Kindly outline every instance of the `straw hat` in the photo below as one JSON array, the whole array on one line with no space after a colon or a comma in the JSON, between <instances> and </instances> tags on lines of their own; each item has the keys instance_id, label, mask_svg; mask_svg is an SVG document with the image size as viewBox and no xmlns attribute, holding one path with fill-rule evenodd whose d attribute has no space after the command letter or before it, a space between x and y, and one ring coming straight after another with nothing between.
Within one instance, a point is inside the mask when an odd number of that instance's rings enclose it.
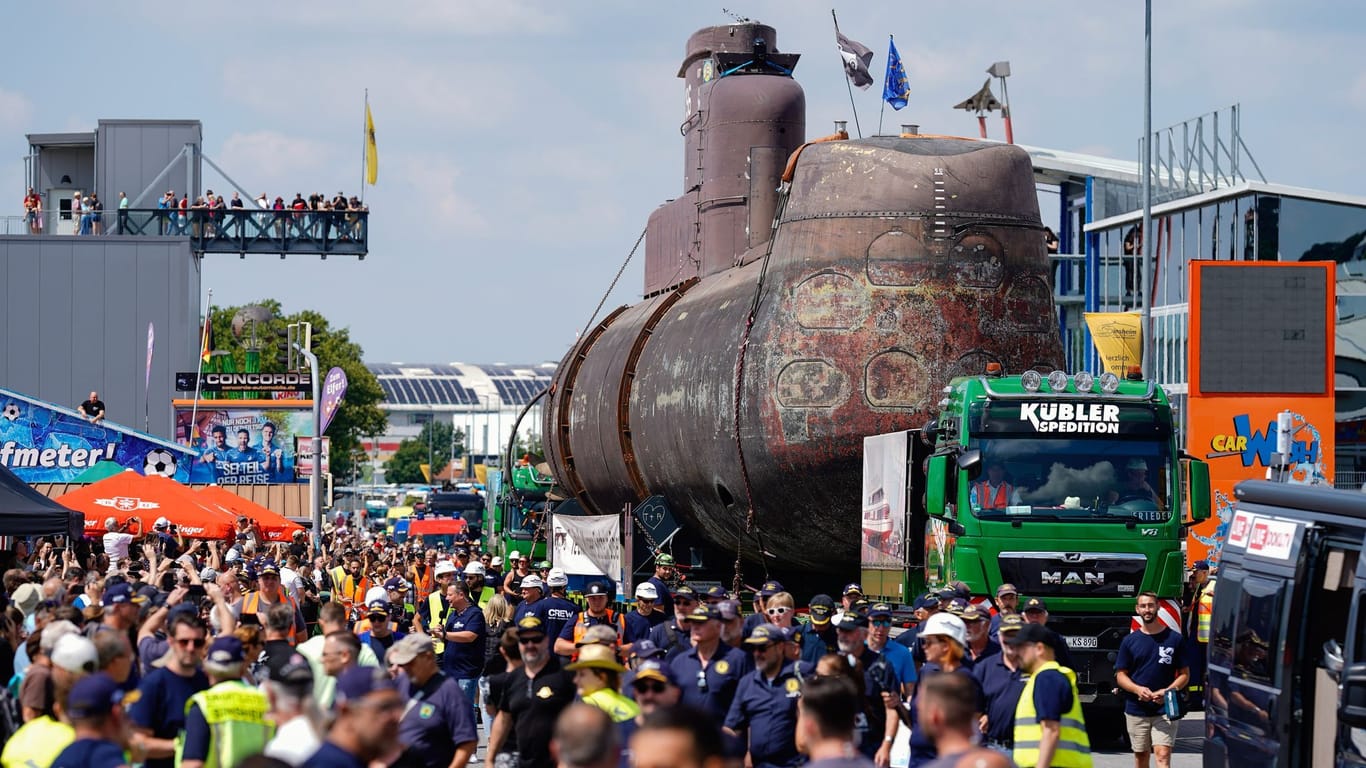
<instances>
[{"instance_id":1,"label":"straw hat","mask_svg":"<svg viewBox=\"0 0 1366 768\"><path fill-rule=\"evenodd\" d=\"M621 673L625 671L625 667L617 662L614 649L606 646L594 644L583 646L580 651L579 660L564 667L571 671L583 668L601 669Z\"/></svg>"}]
</instances>

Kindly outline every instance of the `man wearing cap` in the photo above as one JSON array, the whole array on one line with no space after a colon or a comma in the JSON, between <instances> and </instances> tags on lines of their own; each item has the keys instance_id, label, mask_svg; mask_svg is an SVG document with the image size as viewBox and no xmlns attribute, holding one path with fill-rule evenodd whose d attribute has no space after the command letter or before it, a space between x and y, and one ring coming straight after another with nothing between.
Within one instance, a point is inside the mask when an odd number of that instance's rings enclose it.
<instances>
[{"instance_id":1,"label":"man wearing cap","mask_svg":"<svg viewBox=\"0 0 1366 768\"><path fill-rule=\"evenodd\" d=\"M96 673L80 680L73 686L67 699L65 710L73 728L75 740L60 753L51 764L55 768L121 768L129 763L124 753L128 745L128 718L123 705L124 693L112 679L102 673Z\"/></svg>"},{"instance_id":2,"label":"man wearing cap","mask_svg":"<svg viewBox=\"0 0 1366 768\"><path fill-rule=\"evenodd\" d=\"M178 735L186 724L186 709L191 697L210 686L209 680L200 666L206 643L207 629L196 613L176 612L170 619L167 632L170 640L170 650L164 666L154 668L139 684L136 702L130 708L130 717L135 729L132 741L134 749L147 756L146 768L174 768Z\"/></svg>"},{"instance_id":3,"label":"man wearing cap","mask_svg":"<svg viewBox=\"0 0 1366 768\"><path fill-rule=\"evenodd\" d=\"M726 731L740 738L747 744L750 764L756 768L794 768L803 761L795 742L797 708L802 681L815 670L801 661L785 663L785 646L788 635L782 628L772 624L762 624L753 630L743 643L752 656L755 668L741 679L724 721Z\"/></svg>"},{"instance_id":4,"label":"man wearing cap","mask_svg":"<svg viewBox=\"0 0 1366 768\"><path fill-rule=\"evenodd\" d=\"M999 630L999 616L1005 613L1018 613L1019 603L1019 596L1017 588L1012 583L1003 583L997 588L995 602L997 610L992 613L990 620L989 635L994 638Z\"/></svg>"},{"instance_id":5,"label":"man wearing cap","mask_svg":"<svg viewBox=\"0 0 1366 768\"><path fill-rule=\"evenodd\" d=\"M241 625L265 625L263 617L273 604L289 604L295 616L289 634L289 643L295 644L305 637L307 630L302 613L297 604L282 588L279 568L273 560L264 560L257 571L258 589L250 592L233 606L233 610Z\"/></svg>"},{"instance_id":6,"label":"man wearing cap","mask_svg":"<svg viewBox=\"0 0 1366 768\"><path fill-rule=\"evenodd\" d=\"M447 560L440 560L434 567L433 571L436 582L436 586L428 596L427 602L417 605L417 615L412 626L413 632L431 634L434 639L436 653L440 655L444 654L444 642L438 638L441 629L444 625L450 608L446 595L447 588L458 579L458 571L454 564Z\"/></svg>"},{"instance_id":7,"label":"man wearing cap","mask_svg":"<svg viewBox=\"0 0 1366 768\"><path fill-rule=\"evenodd\" d=\"M1181 655L1182 637L1158 618L1158 596L1153 591L1139 592L1136 602L1136 614L1141 622L1139 631L1128 633L1121 642L1114 666L1116 685L1125 692L1125 716L1127 729L1137 768L1148 768L1150 750L1160 768L1168 768L1176 736L1177 721L1164 718L1164 698L1168 691L1183 691L1189 679L1189 672Z\"/></svg>"},{"instance_id":8,"label":"man wearing cap","mask_svg":"<svg viewBox=\"0 0 1366 768\"><path fill-rule=\"evenodd\" d=\"M1042 598L1032 597L1024 601L1021 613L1026 623L1033 624L1046 627L1049 617L1049 613L1045 602ZM1054 649L1056 661L1062 666L1075 669L1068 647L1065 643L1058 643Z\"/></svg>"},{"instance_id":9,"label":"man wearing cap","mask_svg":"<svg viewBox=\"0 0 1366 768\"><path fill-rule=\"evenodd\" d=\"M752 669L752 663L743 652L722 642L719 611L712 607L699 605L684 619L691 630L692 646L672 659L671 665L675 674L683 684L682 703L709 712L718 723L724 719L736 694L740 679Z\"/></svg>"},{"instance_id":10,"label":"man wearing cap","mask_svg":"<svg viewBox=\"0 0 1366 768\"><path fill-rule=\"evenodd\" d=\"M685 619L699 603L695 592L689 585L681 585L672 593L673 615L669 620L662 622L651 629L649 638L655 646L664 650L666 660L671 662L690 647L690 631Z\"/></svg>"},{"instance_id":11,"label":"man wearing cap","mask_svg":"<svg viewBox=\"0 0 1366 768\"><path fill-rule=\"evenodd\" d=\"M901 696L909 698L914 689L917 678L916 667L910 650L898 644L888 642L892 623L893 612L890 604L879 602L870 606L867 615L869 622L869 629L866 644L868 649L881 656L892 669L900 686Z\"/></svg>"},{"instance_id":12,"label":"man wearing cap","mask_svg":"<svg viewBox=\"0 0 1366 768\"><path fill-rule=\"evenodd\" d=\"M607 714L619 729L625 729L640 713L638 705L620 692L622 674L627 670L617 660L612 648L600 645L587 645L582 648L578 660L566 666L566 670L574 673L574 680L581 700Z\"/></svg>"},{"instance_id":13,"label":"man wearing cap","mask_svg":"<svg viewBox=\"0 0 1366 768\"><path fill-rule=\"evenodd\" d=\"M493 587L496 593L501 591L503 583L503 575L501 571L504 562L501 556L491 556L484 554L481 559L485 567L485 577L486 583Z\"/></svg>"},{"instance_id":14,"label":"man wearing cap","mask_svg":"<svg viewBox=\"0 0 1366 768\"><path fill-rule=\"evenodd\" d=\"M1021 629L1025 624L1023 617L1016 613L1002 613L997 637L1001 645L1001 652L985 658L982 662L973 666L972 673L981 688L986 701L985 724L982 730L987 746L1006 754L1012 753L1014 738L1014 715L1025 684L1023 671L1020 669L1018 647L1008 644L1008 638Z\"/></svg>"},{"instance_id":15,"label":"man wearing cap","mask_svg":"<svg viewBox=\"0 0 1366 768\"><path fill-rule=\"evenodd\" d=\"M216 638L209 647L203 666L212 687L192 695L186 708L184 738L179 742L176 761L181 768L228 768L246 757L261 752L273 734L275 726L264 718L269 707L266 697L262 691L241 681L245 662L242 643L232 635Z\"/></svg>"},{"instance_id":16,"label":"man wearing cap","mask_svg":"<svg viewBox=\"0 0 1366 768\"><path fill-rule=\"evenodd\" d=\"M52 653L58 642L65 635L78 633L78 629L74 623L65 620L47 623L41 630L38 653L33 659L20 685L19 697L22 719L27 722L43 716L54 716L54 690Z\"/></svg>"},{"instance_id":17,"label":"man wearing cap","mask_svg":"<svg viewBox=\"0 0 1366 768\"><path fill-rule=\"evenodd\" d=\"M1059 639L1042 625L1029 622L1005 641L1017 647L1021 667L1028 677L1016 708L1013 759L1022 768L1040 768L1055 766L1071 768L1089 768L1092 763L1081 700L1073 670L1059 666L1053 655Z\"/></svg>"},{"instance_id":18,"label":"man wearing cap","mask_svg":"<svg viewBox=\"0 0 1366 768\"><path fill-rule=\"evenodd\" d=\"M400 762L404 765L463 768L472 756L478 741L471 698L466 696L457 680L443 671L435 653L432 638L423 634L411 634L390 649L386 661L391 665L400 666L408 677L410 700L399 726L399 740L407 747ZM465 586L457 583L448 588L452 592ZM448 642L448 650L456 643Z\"/></svg>"},{"instance_id":19,"label":"man wearing cap","mask_svg":"<svg viewBox=\"0 0 1366 768\"><path fill-rule=\"evenodd\" d=\"M366 768L374 761L397 754L400 748L399 724L404 712L406 702L399 692L397 683L382 670L374 667L351 667L337 678L335 718L326 739L315 753L300 768Z\"/></svg>"},{"instance_id":20,"label":"man wearing cap","mask_svg":"<svg viewBox=\"0 0 1366 768\"><path fill-rule=\"evenodd\" d=\"M845 585L841 593L841 606L845 612L850 611L856 602L865 598L860 584L856 583L850 583Z\"/></svg>"},{"instance_id":21,"label":"man wearing cap","mask_svg":"<svg viewBox=\"0 0 1366 768\"><path fill-rule=\"evenodd\" d=\"M457 580L446 588L447 601L450 607L445 624L435 632L444 643L443 672L454 681L474 712L477 705L478 691L478 680L484 665L487 640L487 625L483 612L471 602L467 584Z\"/></svg>"},{"instance_id":22,"label":"man wearing cap","mask_svg":"<svg viewBox=\"0 0 1366 768\"><path fill-rule=\"evenodd\" d=\"M865 756L881 766L889 765L891 747L899 722L896 710L899 701L899 684L891 667L866 646L868 619L853 612L844 612L836 622L838 652L842 655L856 659L862 664L864 672L862 695L864 704L857 716L858 728L863 737L855 747ZM884 693L894 694L884 698Z\"/></svg>"},{"instance_id":23,"label":"man wearing cap","mask_svg":"<svg viewBox=\"0 0 1366 768\"><path fill-rule=\"evenodd\" d=\"M362 644L369 645L374 652L377 658L384 658L389 649L404 637L405 633L396 630L391 619L392 608L388 600L376 599L369 602L367 609L367 617L369 621L369 627L359 635L359 639Z\"/></svg>"},{"instance_id":24,"label":"man wearing cap","mask_svg":"<svg viewBox=\"0 0 1366 768\"><path fill-rule=\"evenodd\" d=\"M681 698L681 690L677 679L668 663L658 658L645 658L640 662L631 679L630 685L633 697L640 711L635 724L640 725L645 717L657 709L675 707Z\"/></svg>"},{"instance_id":25,"label":"man wearing cap","mask_svg":"<svg viewBox=\"0 0 1366 768\"><path fill-rule=\"evenodd\" d=\"M389 605L390 618L395 628L410 627L416 615L416 606L408 599L410 594L408 583L400 576L392 576L383 583Z\"/></svg>"},{"instance_id":26,"label":"man wearing cap","mask_svg":"<svg viewBox=\"0 0 1366 768\"><path fill-rule=\"evenodd\" d=\"M727 599L717 603L714 608L720 618L722 642L734 648L739 648L742 644L746 637L744 630L745 617L742 612L741 605L738 600ZM790 640L794 643L799 643L800 639L790 634Z\"/></svg>"},{"instance_id":27,"label":"man wearing cap","mask_svg":"<svg viewBox=\"0 0 1366 768\"><path fill-rule=\"evenodd\" d=\"M1001 652L1000 646L991 638L989 628L990 623L983 612L983 608L976 605L971 604L959 615L966 627L967 639L966 653L974 666L992 656Z\"/></svg>"},{"instance_id":28,"label":"man wearing cap","mask_svg":"<svg viewBox=\"0 0 1366 768\"><path fill-rule=\"evenodd\" d=\"M1215 588L1217 580L1211 573L1210 563L1206 560L1199 560L1194 563L1191 581L1191 596L1184 604L1189 605L1190 609L1186 629L1186 658L1191 674L1191 708L1203 708L1211 621Z\"/></svg>"},{"instance_id":29,"label":"man wearing cap","mask_svg":"<svg viewBox=\"0 0 1366 768\"><path fill-rule=\"evenodd\" d=\"M488 737L486 766L493 768L493 756L498 754L509 731L516 731L519 768L550 768L556 764L549 750L555 722L561 712L574 700L576 689L571 673L564 670L551 650L544 622L538 616L524 616L516 625L523 665L521 669L510 672L506 690Z\"/></svg>"},{"instance_id":30,"label":"man wearing cap","mask_svg":"<svg viewBox=\"0 0 1366 768\"><path fill-rule=\"evenodd\" d=\"M559 568L551 568L543 579L544 584L549 590L549 596L545 598L545 617L547 624L547 631L555 640L552 644L558 646L558 638L572 634L572 628L580 613L579 606L566 598L568 578L564 570ZM555 653L565 656L557 647ZM600 586L600 591L605 595L607 591ZM593 601L589 600L590 607Z\"/></svg>"},{"instance_id":31,"label":"man wearing cap","mask_svg":"<svg viewBox=\"0 0 1366 768\"><path fill-rule=\"evenodd\" d=\"M646 581L655 586L657 597L661 605L668 605L672 599L672 593L667 583L675 578L675 561L672 555L665 553L657 553L655 560L655 573Z\"/></svg>"},{"instance_id":32,"label":"man wearing cap","mask_svg":"<svg viewBox=\"0 0 1366 768\"><path fill-rule=\"evenodd\" d=\"M619 638L623 635L625 626L623 618L615 613L608 605L610 595L608 585L601 581L592 581L585 587L584 594L588 608L575 616L572 622L564 625L555 642L555 652L562 657L574 655L576 646L582 641L584 633L589 627L602 625L607 626L614 630ZM641 586L650 585L648 581ZM553 618L551 624L552 630L554 625Z\"/></svg>"},{"instance_id":33,"label":"man wearing cap","mask_svg":"<svg viewBox=\"0 0 1366 768\"><path fill-rule=\"evenodd\" d=\"M286 657L274 657L267 662L266 677L261 686L268 703L268 717L275 725L275 733L263 750L263 755L281 760L292 766L304 763L321 745L321 723L315 720L315 707L312 696L314 679L310 662L300 654L294 653Z\"/></svg>"},{"instance_id":34,"label":"man wearing cap","mask_svg":"<svg viewBox=\"0 0 1366 768\"><path fill-rule=\"evenodd\" d=\"M799 629L802 660L814 664L823 656L837 650L837 634L831 620L835 612L835 602L829 595L819 594L812 597L809 603L809 623L802 625Z\"/></svg>"},{"instance_id":35,"label":"man wearing cap","mask_svg":"<svg viewBox=\"0 0 1366 768\"><path fill-rule=\"evenodd\" d=\"M658 602L658 589L653 583L646 581L636 586L635 593L635 609L626 614L623 620L623 630L622 637L624 649L628 650L632 644L648 638L651 629L667 619L662 611L656 610Z\"/></svg>"}]
</instances>

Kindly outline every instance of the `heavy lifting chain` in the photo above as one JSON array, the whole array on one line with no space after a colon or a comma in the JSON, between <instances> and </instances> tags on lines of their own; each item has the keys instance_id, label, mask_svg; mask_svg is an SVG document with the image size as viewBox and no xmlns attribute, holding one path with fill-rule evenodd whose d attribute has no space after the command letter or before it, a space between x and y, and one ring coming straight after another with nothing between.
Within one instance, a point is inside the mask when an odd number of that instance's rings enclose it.
<instances>
[{"instance_id":1,"label":"heavy lifting chain","mask_svg":"<svg viewBox=\"0 0 1366 768\"><path fill-rule=\"evenodd\" d=\"M597 315L601 310L637 250L644 239L649 227L643 230L603 296L578 337L580 339L584 338Z\"/></svg>"}]
</instances>

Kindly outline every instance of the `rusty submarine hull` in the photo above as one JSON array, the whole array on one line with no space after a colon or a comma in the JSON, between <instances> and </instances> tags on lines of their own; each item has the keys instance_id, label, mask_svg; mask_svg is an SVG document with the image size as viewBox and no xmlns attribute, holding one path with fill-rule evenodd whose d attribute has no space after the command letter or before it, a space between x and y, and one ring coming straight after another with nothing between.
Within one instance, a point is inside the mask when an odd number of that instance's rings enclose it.
<instances>
[{"instance_id":1,"label":"rusty submarine hull","mask_svg":"<svg viewBox=\"0 0 1366 768\"><path fill-rule=\"evenodd\" d=\"M644 299L609 314L578 339L559 366L543 412L547 459L559 484L591 514L614 514L655 494L663 496L684 525L724 551L741 553L777 572L854 573L859 561L863 436L919 427L932 417L944 385L954 376L981 372L993 361L1010 371L1059 368L1062 355L1032 169L1027 153L1011 145L911 135L848 140L846 134L806 141L804 92L791 75L797 56L778 52L776 30L755 22L702 29L691 36L679 76L685 80L684 192L655 210L647 223Z\"/></svg>"}]
</instances>

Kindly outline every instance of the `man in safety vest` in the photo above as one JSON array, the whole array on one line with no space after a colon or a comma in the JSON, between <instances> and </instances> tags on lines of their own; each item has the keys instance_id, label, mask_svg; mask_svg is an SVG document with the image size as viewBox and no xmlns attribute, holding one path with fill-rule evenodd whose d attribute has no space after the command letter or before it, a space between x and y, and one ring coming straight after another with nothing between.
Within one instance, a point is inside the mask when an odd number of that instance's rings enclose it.
<instances>
[{"instance_id":1,"label":"man in safety vest","mask_svg":"<svg viewBox=\"0 0 1366 768\"><path fill-rule=\"evenodd\" d=\"M1020 768L1089 768L1093 765L1075 672L1069 668L1060 666L1054 658L1055 646L1061 638L1040 624L1026 624L1005 641L1018 650L1020 666L1029 676L1016 708L1013 758Z\"/></svg>"},{"instance_id":2,"label":"man in safety vest","mask_svg":"<svg viewBox=\"0 0 1366 768\"><path fill-rule=\"evenodd\" d=\"M334 592L334 599L350 607L365 605L365 596L370 587L370 581L365 575L359 558L351 557L347 561L345 566L339 564L330 571Z\"/></svg>"},{"instance_id":3,"label":"man in safety vest","mask_svg":"<svg viewBox=\"0 0 1366 768\"><path fill-rule=\"evenodd\" d=\"M439 636L448 616L450 607L445 594L446 589L455 579L458 572L453 562L442 560L435 565L434 572L438 587L429 594L427 601L418 605L418 614L413 623L413 632ZM434 640L435 653L439 656L444 655L445 644L440 640Z\"/></svg>"},{"instance_id":4,"label":"man in safety vest","mask_svg":"<svg viewBox=\"0 0 1366 768\"><path fill-rule=\"evenodd\" d=\"M1216 578L1210 574L1210 564L1205 559L1194 563L1194 579L1193 602L1187 637L1187 660L1190 671L1190 698L1189 705L1193 708L1203 706L1205 676Z\"/></svg>"},{"instance_id":5,"label":"man in safety vest","mask_svg":"<svg viewBox=\"0 0 1366 768\"><path fill-rule=\"evenodd\" d=\"M297 604L282 588L279 570L274 561L266 560L257 566L256 576L258 583L258 589L248 593L234 605L233 609L241 624L253 624L264 627L266 623L264 619L266 613L272 605L279 603L288 603L296 616L290 628L288 640L291 645L295 645L305 636L306 628L302 614Z\"/></svg>"},{"instance_id":6,"label":"man in safety vest","mask_svg":"<svg viewBox=\"0 0 1366 768\"><path fill-rule=\"evenodd\" d=\"M482 562L475 560L467 565L463 572L465 580L471 599L475 601L481 610L486 608L489 600L496 594L496 590L486 584L486 570Z\"/></svg>"},{"instance_id":7,"label":"man in safety vest","mask_svg":"<svg viewBox=\"0 0 1366 768\"><path fill-rule=\"evenodd\" d=\"M1018 488L1006 480L1005 466L998 461L989 461L986 466L986 478L972 483L972 499L975 507L988 510L1005 508L1012 505L1018 505L1022 503Z\"/></svg>"},{"instance_id":8,"label":"man in safety vest","mask_svg":"<svg viewBox=\"0 0 1366 768\"><path fill-rule=\"evenodd\" d=\"M619 638L625 633L625 618L608 607L609 597L609 590L603 582L596 581L588 584L584 591L587 602L587 609L579 613L572 624L566 624L555 641L555 653L561 656L572 656L576 654L576 648L581 645L586 630L592 626L603 625L611 627Z\"/></svg>"},{"instance_id":9,"label":"man in safety vest","mask_svg":"<svg viewBox=\"0 0 1366 768\"><path fill-rule=\"evenodd\" d=\"M193 695L187 704L184 737L178 746L176 763L181 768L230 768L246 757L260 753L273 734L274 727L266 718L268 707L266 695L260 690L242 681L245 660L242 644L236 637L230 635L216 638L209 647L203 666L212 684L210 688Z\"/></svg>"}]
</instances>

